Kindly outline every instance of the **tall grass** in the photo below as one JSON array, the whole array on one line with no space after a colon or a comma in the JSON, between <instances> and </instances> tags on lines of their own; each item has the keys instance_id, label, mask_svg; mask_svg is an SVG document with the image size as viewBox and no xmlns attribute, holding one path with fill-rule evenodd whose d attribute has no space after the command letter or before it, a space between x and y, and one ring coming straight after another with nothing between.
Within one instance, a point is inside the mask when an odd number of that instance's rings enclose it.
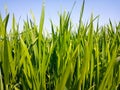
<instances>
[{"instance_id":1,"label":"tall grass","mask_svg":"<svg viewBox=\"0 0 120 90\"><path fill-rule=\"evenodd\" d=\"M120 23L113 27L111 20L108 25L100 27L98 21L96 29L93 23L98 17L94 18L91 14L90 22L86 24L82 23L82 19L84 8L84 3L83 1L82 9L80 15L80 20L79 25L80 26L76 27L77 32L72 31L73 28L71 20L70 21L71 12L61 14L59 18L59 26L55 26L51 20L51 28L52 32L50 38L49 36L45 37L43 33L44 21L45 11L43 5L42 9L39 26L37 26L33 20L28 20L24 21L24 25L23 30L20 34L19 29L19 24L16 24L15 18L13 14L12 27L10 33L7 33L6 29L9 18L9 13L3 20L0 15L0 89L3 90L116 90L120 88L120 59L119 61L120 53Z\"/></svg>"}]
</instances>

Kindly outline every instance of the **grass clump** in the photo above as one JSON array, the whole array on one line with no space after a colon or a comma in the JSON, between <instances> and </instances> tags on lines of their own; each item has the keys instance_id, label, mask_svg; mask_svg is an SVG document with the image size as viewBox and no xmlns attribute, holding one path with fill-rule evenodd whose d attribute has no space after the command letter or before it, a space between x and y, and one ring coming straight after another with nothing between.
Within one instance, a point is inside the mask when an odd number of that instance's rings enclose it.
<instances>
[{"instance_id":1,"label":"grass clump","mask_svg":"<svg viewBox=\"0 0 120 90\"><path fill-rule=\"evenodd\" d=\"M108 25L100 27L98 22L96 29L93 23L95 19L91 14L90 23L83 25L82 19L84 8L84 3L83 1L82 11L81 9L79 27L76 27L77 32L72 32L72 24L70 18L71 12L60 14L59 26L54 27L52 20L51 23L51 31L52 29L51 37L47 36L46 38L43 33L45 11L43 5L40 21L39 28L35 23L30 20L25 21L23 30L20 34L18 26L15 22L15 18L13 14L12 27L10 33L7 33L6 29L9 17L9 13L3 20L0 15L0 89L5 90L44 90L115 90L120 88L120 59L119 61L120 53L120 23L113 27L111 20Z\"/></svg>"}]
</instances>

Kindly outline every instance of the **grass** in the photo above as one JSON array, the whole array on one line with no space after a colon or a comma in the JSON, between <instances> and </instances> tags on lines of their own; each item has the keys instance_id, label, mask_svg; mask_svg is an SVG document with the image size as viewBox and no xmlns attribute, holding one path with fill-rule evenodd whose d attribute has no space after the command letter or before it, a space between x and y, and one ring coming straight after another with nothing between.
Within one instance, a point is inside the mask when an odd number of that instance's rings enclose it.
<instances>
[{"instance_id":1,"label":"grass","mask_svg":"<svg viewBox=\"0 0 120 90\"><path fill-rule=\"evenodd\" d=\"M19 29L19 24L16 24L15 20L15 16L13 14L12 27L9 33L6 31L7 25L9 18L9 13L3 20L0 15L0 89L3 90L116 90L120 88L120 59L119 61L120 53L120 22L114 26L110 20L108 25L100 27L98 21L96 29L93 23L98 17L94 18L91 14L90 22L86 24L83 23L82 19L84 8L84 1L82 7L80 14L80 20L79 25L80 26L76 27L77 32L72 31L73 27L70 18L71 12L61 14L59 18L59 26L55 26L51 20L51 27L52 33L46 37L43 33L45 11L43 5L42 8L39 27L35 24L35 20L29 20L24 21L24 25L23 30L20 34ZM34 14L32 18L34 19Z\"/></svg>"}]
</instances>

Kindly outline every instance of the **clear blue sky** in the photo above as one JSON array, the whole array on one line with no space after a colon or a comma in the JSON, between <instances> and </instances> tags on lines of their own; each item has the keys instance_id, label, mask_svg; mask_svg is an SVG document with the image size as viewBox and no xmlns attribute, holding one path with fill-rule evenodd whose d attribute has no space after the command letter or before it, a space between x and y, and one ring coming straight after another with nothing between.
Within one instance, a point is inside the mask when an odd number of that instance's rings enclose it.
<instances>
[{"instance_id":1,"label":"clear blue sky","mask_svg":"<svg viewBox=\"0 0 120 90\"><path fill-rule=\"evenodd\" d=\"M100 24L103 25L109 22L109 18L114 22L112 23L120 21L120 0L86 0L85 5L84 15L83 19L85 23L89 18L92 12L93 12L94 16L100 15ZM8 28L12 27L11 26L11 22L10 24L12 18L12 14L14 13L17 20L17 22L18 22L20 15L21 17L20 22L20 26L22 26L23 22L23 20L26 20L27 15L30 16L30 10L32 10L36 18L37 24L39 21L41 11L42 1L43 0L0 0L0 12L2 15L2 17L5 17L5 6L7 6L8 10L8 11L10 14L10 18ZM63 10L70 11L73 5L74 1L76 1L76 4L73 10L71 18L75 25L78 23L79 19L80 10L82 3L83 0L45 0L45 28L48 29L50 28L50 21L48 20L52 19L55 24L57 24L59 23L59 19L58 12L65 11Z\"/></svg>"}]
</instances>

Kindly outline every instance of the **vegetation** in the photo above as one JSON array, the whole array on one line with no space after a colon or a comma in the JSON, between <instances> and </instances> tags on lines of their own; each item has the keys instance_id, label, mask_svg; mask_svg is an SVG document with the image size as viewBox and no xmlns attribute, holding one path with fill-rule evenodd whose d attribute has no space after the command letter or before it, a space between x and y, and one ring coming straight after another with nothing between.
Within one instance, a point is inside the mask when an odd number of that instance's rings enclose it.
<instances>
[{"instance_id":1,"label":"vegetation","mask_svg":"<svg viewBox=\"0 0 120 90\"><path fill-rule=\"evenodd\" d=\"M96 28L93 23L98 17L94 18L91 14L90 22L86 24L82 23L82 19L84 8L84 1L81 9L79 26L75 28L77 32L71 30L74 28L70 19L71 12L61 14L59 18L60 18L59 25L55 27L51 20L51 27L52 33L46 36L43 33L45 11L43 5L42 9L39 27L35 24L35 20L29 20L24 21L24 25L23 29L21 33L19 31L19 24L16 24L14 15L13 14L12 27L10 33L6 32L7 25L9 18L9 13L3 20L0 15L0 89L3 90L116 90L120 88L120 23L113 27L112 23L109 19L109 24L105 26L100 27L98 22ZM34 19L34 15L33 18Z\"/></svg>"}]
</instances>

